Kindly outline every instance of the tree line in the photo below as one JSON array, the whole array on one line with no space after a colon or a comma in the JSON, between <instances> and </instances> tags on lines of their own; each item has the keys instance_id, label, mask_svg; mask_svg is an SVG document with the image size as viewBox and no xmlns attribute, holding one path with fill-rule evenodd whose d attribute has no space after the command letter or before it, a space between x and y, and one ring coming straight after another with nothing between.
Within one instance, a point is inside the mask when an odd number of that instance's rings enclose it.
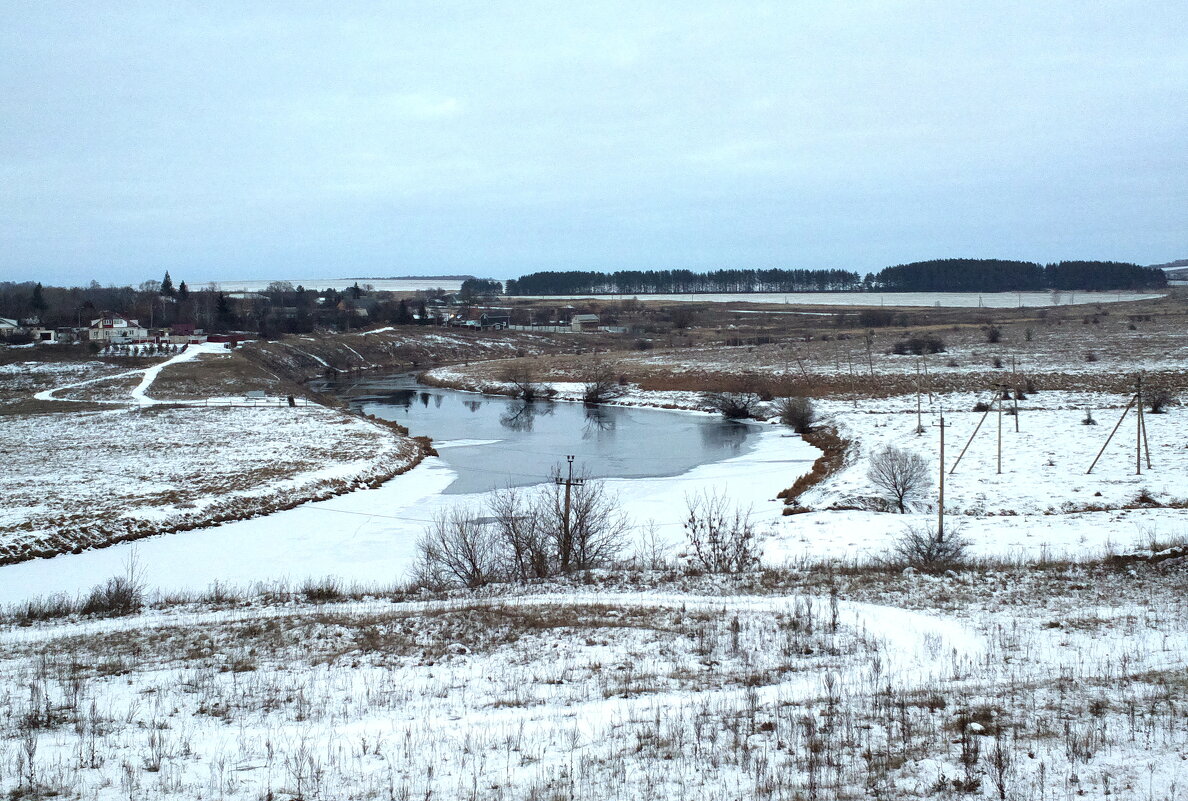
<instances>
[{"instance_id":1,"label":"tree line","mask_svg":"<svg viewBox=\"0 0 1188 801\"><path fill-rule=\"evenodd\" d=\"M226 293L211 287L192 289L184 280L175 285L168 272L162 280L143 281L139 286L101 286L98 282L76 287L56 287L34 282L0 281L0 317L14 319L24 324L51 327L85 327L106 311L138 321L146 327L163 327L181 324L193 325L210 333L251 332L267 337L288 333L308 333L318 327L348 329L381 322L393 324L430 324L425 301L446 294L444 290L426 290L409 299L395 297L393 293L376 291L366 284L344 289L310 289L287 282L274 282L260 292Z\"/></svg>"},{"instance_id":2,"label":"tree line","mask_svg":"<svg viewBox=\"0 0 1188 801\"><path fill-rule=\"evenodd\" d=\"M941 259L894 265L862 277L856 272L843 270L773 269L754 270L728 269L705 272L677 270L599 272L595 271L540 271L505 282L507 295L631 295L654 294L831 292L842 291L921 292L994 292L1064 290L1133 290L1166 288L1168 279L1162 270L1129 263L1106 261L1066 261L1044 265L1033 262L990 259Z\"/></svg>"},{"instance_id":3,"label":"tree line","mask_svg":"<svg viewBox=\"0 0 1188 801\"><path fill-rule=\"evenodd\" d=\"M529 274L506 282L507 295L609 294L667 294L842 291L860 289L863 281L858 273L844 270L727 269L705 272L678 270L619 271L609 273L586 271L545 271Z\"/></svg>"},{"instance_id":4,"label":"tree line","mask_svg":"<svg viewBox=\"0 0 1188 801\"><path fill-rule=\"evenodd\" d=\"M1168 279L1162 270L1129 263L1106 261L1066 261L1044 265L1032 262L985 259L940 259L887 267L870 278L869 287L879 291L984 292L1062 290L1131 290L1164 288Z\"/></svg>"}]
</instances>

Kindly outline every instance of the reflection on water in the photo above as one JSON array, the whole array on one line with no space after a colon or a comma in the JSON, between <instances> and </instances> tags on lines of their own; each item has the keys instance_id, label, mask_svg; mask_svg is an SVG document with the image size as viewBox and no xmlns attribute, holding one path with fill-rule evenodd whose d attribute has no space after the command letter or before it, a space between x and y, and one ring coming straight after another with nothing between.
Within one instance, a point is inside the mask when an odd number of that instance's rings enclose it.
<instances>
[{"instance_id":1,"label":"reflection on water","mask_svg":"<svg viewBox=\"0 0 1188 801\"><path fill-rule=\"evenodd\" d=\"M593 437L600 437L606 435L613 435L615 428L615 416L606 407L598 406L588 406L584 408L585 418L585 423L583 427L583 440L588 440Z\"/></svg>"},{"instance_id":2,"label":"reflection on water","mask_svg":"<svg viewBox=\"0 0 1188 801\"><path fill-rule=\"evenodd\" d=\"M442 448L441 456L459 476L447 493L477 492L507 486L536 484L546 480L552 468L573 453L580 467L596 477L678 476L698 465L737 456L748 451L757 427L704 415L610 406L588 407L575 403L539 401L534 403L421 386L408 374L365 378L354 382L324 382L317 388L336 393L356 409L406 425L413 435L426 435L438 442L472 440L488 444Z\"/></svg>"},{"instance_id":3,"label":"reflection on water","mask_svg":"<svg viewBox=\"0 0 1188 801\"><path fill-rule=\"evenodd\" d=\"M522 401L512 401L505 412L500 416L499 421L504 427L517 432L532 432L536 420L537 415L552 415L554 410L554 404L547 401L532 402Z\"/></svg>"}]
</instances>

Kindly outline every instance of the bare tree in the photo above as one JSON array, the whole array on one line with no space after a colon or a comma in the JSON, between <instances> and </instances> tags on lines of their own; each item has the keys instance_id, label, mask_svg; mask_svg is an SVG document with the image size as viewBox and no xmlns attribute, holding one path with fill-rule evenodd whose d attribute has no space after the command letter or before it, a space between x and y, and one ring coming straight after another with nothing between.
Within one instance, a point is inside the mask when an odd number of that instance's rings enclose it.
<instances>
[{"instance_id":1,"label":"bare tree","mask_svg":"<svg viewBox=\"0 0 1188 801\"><path fill-rule=\"evenodd\" d=\"M875 486L883 492L886 499L896 504L900 513L906 513L912 502L927 492L931 485L929 470L926 461L917 453L892 446L886 446L871 457L867 477Z\"/></svg>"},{"instance_id":2,"label":"bare tree","mask_svg":"<svg viewBox=\"0 0 1188 801\"><path fill-rule=\"evenodd\" d=\"M434 521L417 542L417 562L414 568L414 576L418 582L428 586L439 586L457 584L470 588L480 587L500 577L503 559L501 543L492 528L480 520L480 511L472 507L459 506L435 515Z\"/></svg>"},{"instance_id":3,"label":"bare tree","mask_svg":"<svg viewBox=\"0 0 1188 801\"><path fill-rule=\"evenodd\" d=\"M623 550L630 524L620 509L618 496L606 490L604 481L590 480L587 476L581 485L572 488L568 526L562 525L564 512L563 487L555 483L551 487L553 494L550 509L562 515L553 526L558 532L558 554L562 557L562 569L585 570L605 565L612 561ZM560 477L559 467L554 476ZM568 542L564 541L568 531Z\"/></svg>"},{"instance_id":4,"label":"bare tree","mask_svg":"<svg viewBox=\"0 0 1188 801\"><path fill-rule=\"evenodd\" d=\"M781 423L793 428L796 433L804 434L810 431L815 420L815 411L811 399L804 397L781 397L776 400L774 407Z\"/></svg>"},{"instance_id":5,"label":"bare tree","mask_svg":"<svg viewBox=\"0 0 1188 801\"><path fill-rule=\"evenodd\" d=\"M571 486L568 506L565 501L565 487L555 482L532 489L509 488L494 493L485 510L460 507L439 515L418 542L418 560L413 577L427 586L458 585L472 587L507 578L527 580L604 566L616 559L624 548L630 526L627 518L620 510L617 496L607 491L603 482L583 476ZM553 473L554 480L561 475L559 467Z\"/></svg>"},{"instance_id":6,"label":"bare tree","mask_svg":"<svg viewBox=\"0 0 1188 801\"><path fill-rule=\"evenodd\" d=\"M551 397L556 393L553 389L541 383L535 366L528 362L520 359L515 359L503 369L500 375L500 380L512 386L514 396L530 402L538 399Z\"/></svg>"},{"instance_id":7,"label":"bare tree","mask_svg":"<svg viewBox=\"0 0 1188 801\"><path fill-rule=\"evenodd\" d=\"M620 384L611 366L600 360L595 360L590 366L585 377L583 400L588 405L598 405L623 396L627 391L627 387Z\"/></svg>"},{"instance_id":8,"label":"bare tree","mask_svg":"<svg viewBox=\"0 0 1188 801\"><path fill-rule=\"evenodd\" d=\"M547 577L555 573L557 560L553 551L553 539L535 507L535 500L518 488L509 488L494 492L489 503L489 509L498 535L506 549L505 556L510 574L521 580Z\"/></svg>"},{"instance_id":9,"label":"bare tree","mask_svg":"<svg viewBox=\"0 0 1188 801\"><path fill-rule=\"evenodd\" d=\"M755 527L750 516L750 510L731 505L725 496L707 493L687 498L688 516L683 525L696 559L705 570L714 573L740 573L754 568L759 561Z\"/></svg>"}]
</instances>

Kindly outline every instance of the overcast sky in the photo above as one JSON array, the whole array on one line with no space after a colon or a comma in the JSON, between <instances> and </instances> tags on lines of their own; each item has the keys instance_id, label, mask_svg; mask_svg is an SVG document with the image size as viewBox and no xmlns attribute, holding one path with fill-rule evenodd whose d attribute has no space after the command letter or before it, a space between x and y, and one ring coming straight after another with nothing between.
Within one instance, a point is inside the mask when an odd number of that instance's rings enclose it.
<instances>
[{"instance_id":1,"label":"overcast sky","mask_svg":"<svg viewBox=\"0 0 1188 801\"><path fill-rule=\"evenodd\" d=\"M504 278L539 269L783 267L871 270L907 260L964 256L1030 259L1103 258L1152 263L1188 257L1188 5L1184 2L1033 2L516 2L137 2L0 0L0 280L137 283L169 269L176 280L385 276L463 272Z\"/></svg>"}]
</instances>

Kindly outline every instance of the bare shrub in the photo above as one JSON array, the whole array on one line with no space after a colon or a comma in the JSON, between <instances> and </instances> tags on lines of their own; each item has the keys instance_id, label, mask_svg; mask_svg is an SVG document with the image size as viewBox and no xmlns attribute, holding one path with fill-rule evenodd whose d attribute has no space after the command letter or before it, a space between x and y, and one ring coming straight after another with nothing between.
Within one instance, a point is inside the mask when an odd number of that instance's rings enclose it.
<instances>
[{"instance_id":1,"label":"bare shrub","mask_svg":"<svg viewBox=\"0 0 1188 801\"><path fill-rule=\"evenodd\" d=\"M509 488L494 493L485 509L458 507L438 516L417 543L418 559L413 571L414 581L427 587L460 586L475 588L495 581L537 579L570 572L607 566L617 559L625 546L630 523L620 509L617 496L606 490L604 482L591 480L585 475L575 476L567 505L559 467L554 470L551 483L531 489Z\"/></svg>"},{"instance_id":2,"label":"bare shrub","mask_svg":"<svg viewBox=\"0 0 1188 801\"><path fill-rule=\"evenodd\" d=\"M339 578L328 576L320 579L308 578L304 581L299 591L306 601L317 603L323 603L341 600L346 597Z\"/></svg>"},{"instance_id":3,"label":"bare shrub","mask_svg":"<svg viewBox=\"0 0 1188 801\"><path fill-rule=\"evenodd\" d=\"M946 350L944 341L937 336L930 334L923 335L917 334L893 343L891 353L898 355L917 355L941 353Z\"/></svg>"},{"instance_id":4,"label":"bare shrub","mask_svg":"<svg viewBox=\"0 0 1188 801\"><path fill-rule=\"evenodd\" d=\"M706 392L702 394L702 401L712 409L720 413L727 419L745 419L753 416L755 408L760 401L759 395L755 392L747 390L740 391L718 391Z\"/></svg>"},{"instance_id":5,"label":"bare shrub","mask_svg":"<svg viewBox=\"0 0 1188 801\"><path fill-rule=\"evenodd\" d=\"M695 558L701 567L712 573L740 573L756 568L759 563L759 554L756 540L756 531L750 515L750 510L731 505L725 496L707 493L687 499L688 513L684 528Z\"/></svg>"},{"instance_id":6,"label":"bare shrub","mask_svg":"<svg viewBox=\"0 0 1188 801\"><path fill-rule=\"evenodd\" d=\"M556 573L556 561L551 537L531 498L522 489L510 488L494 492L488 506L498 537L506 551L502 556L509 574L514 578L525 580L548 577Z\"/></svg>"},{"instance_id":7,"label":"bare shrub","mask_svg":"<svg viewBox=\"0 0 1188 801\"><path fill-rule=\"evenodd\" d=\"M952 532L942 537L937 530L929 526L909 526L891 547L891 561L929 572L947 570L965 561L969 544L959 532Z\"/></svg>"},{"instance_id":8,"label":"bare shrub","mask_svg":"<svg viewBox=\"0 0 1188 801\"><path fill-rule=\"evenodd\" d=\"M1097 425L1097 422L1092 415L1091 409L1087 408L1085 416L1081 421L1083 425L1089 426L1093 425Z\"/></svg>"},{"instance_id":9,"label":"bare shrub","mask_svg":"<svg viewBox=\"0 0 1188 801\"><path fill-rule=\"evenodd\" d=\"M1001 342L1002 337L1002 331L997 325L989 325L984 330L987 342L992 344Z\"/></svg>"},{"instance_id":10,"label":"bare shrub","mask_svg":"<svg viewBox=\"0 0 1188 801\"><path fill-rule=\"evenodd\" d=\"M470 588L480 587L500 577L501 545L493 529L480 520L480 511L474 507L458 506L436 514L433 522L417 542L417 561L414 567L414 578L417 583L431 587L458 585Z\"/></svg>"},{"instance_id":11,"label":"bare shrub","mask_svg":"<svg viewBox=\"0 0 1188 801\"><path fill-rule=\"evenodd\" d=\"M1168 387L1155 387L1147 390L1144 394L1144 399L1148 403L1150 412L1154 414L1160 414L1166 412L1166 407L1174 401L1174 394Z\"/></svg>"},{"instance_id":12,"label":"bare shrub","mask_svg":"<svg viewBox=\"0 0 1188 801\"><path fill-rule=\"evenodd\" d=\"M587 372L584 381L583 401L588 405L595 405L605 403L623 396L628 392L626 382L620 381L614 370L607 364L600 361L595 361Z\"/></svg>"},{"instance_id":13,"label":"bare shrub","mask_svg":"<svg viewBox=\"0 0 1188 801\"><path fill-rule=\"evenodd\" d=\"M885 499L897 506L900 513L907 512L913 501L921 497L930 489L931 481L927 463L918 453L890 446L886 447L872 455L867 474L868 479L882 492Z\"/></svg>"},{"instance_id":14,"label":"bare shrub","mask_svg":"<svg viewBox=\"0 0 1188 801\"><path fill-rule=\"evenodd\" d=\"M542 398L548 398L554 395L555 391L541 382L534 366L525 361L516 360L504 368L499 377L501 381L511 385L513 396L529 402Z\"/></svg>"},{"instance_id":15,"label":"bare shrub","mask_svg":"<svg viewBox=\"0 0 1188 801\"><path fill-rule=\"evenodd\" d=\"M798 434L804 434L809 432L815 420L815 411L811 399L804 397L783 397L776 400L775 405L775 410L781 423L790 427Z\"/></svg>"},{"instance_id":16,"label":"bare shrub","mask_svg":"<svg viewBox=\"0 0 1188 801\"><path fill-rule=\"evenodd\" d=\"M81 613L109 616L123 616L137 613L144 608L144 590L145 584L137 555L133 552L126 561L124 575L111 577L105 582L92 588L81 608Z\"/></svg>"}]
</instances>

